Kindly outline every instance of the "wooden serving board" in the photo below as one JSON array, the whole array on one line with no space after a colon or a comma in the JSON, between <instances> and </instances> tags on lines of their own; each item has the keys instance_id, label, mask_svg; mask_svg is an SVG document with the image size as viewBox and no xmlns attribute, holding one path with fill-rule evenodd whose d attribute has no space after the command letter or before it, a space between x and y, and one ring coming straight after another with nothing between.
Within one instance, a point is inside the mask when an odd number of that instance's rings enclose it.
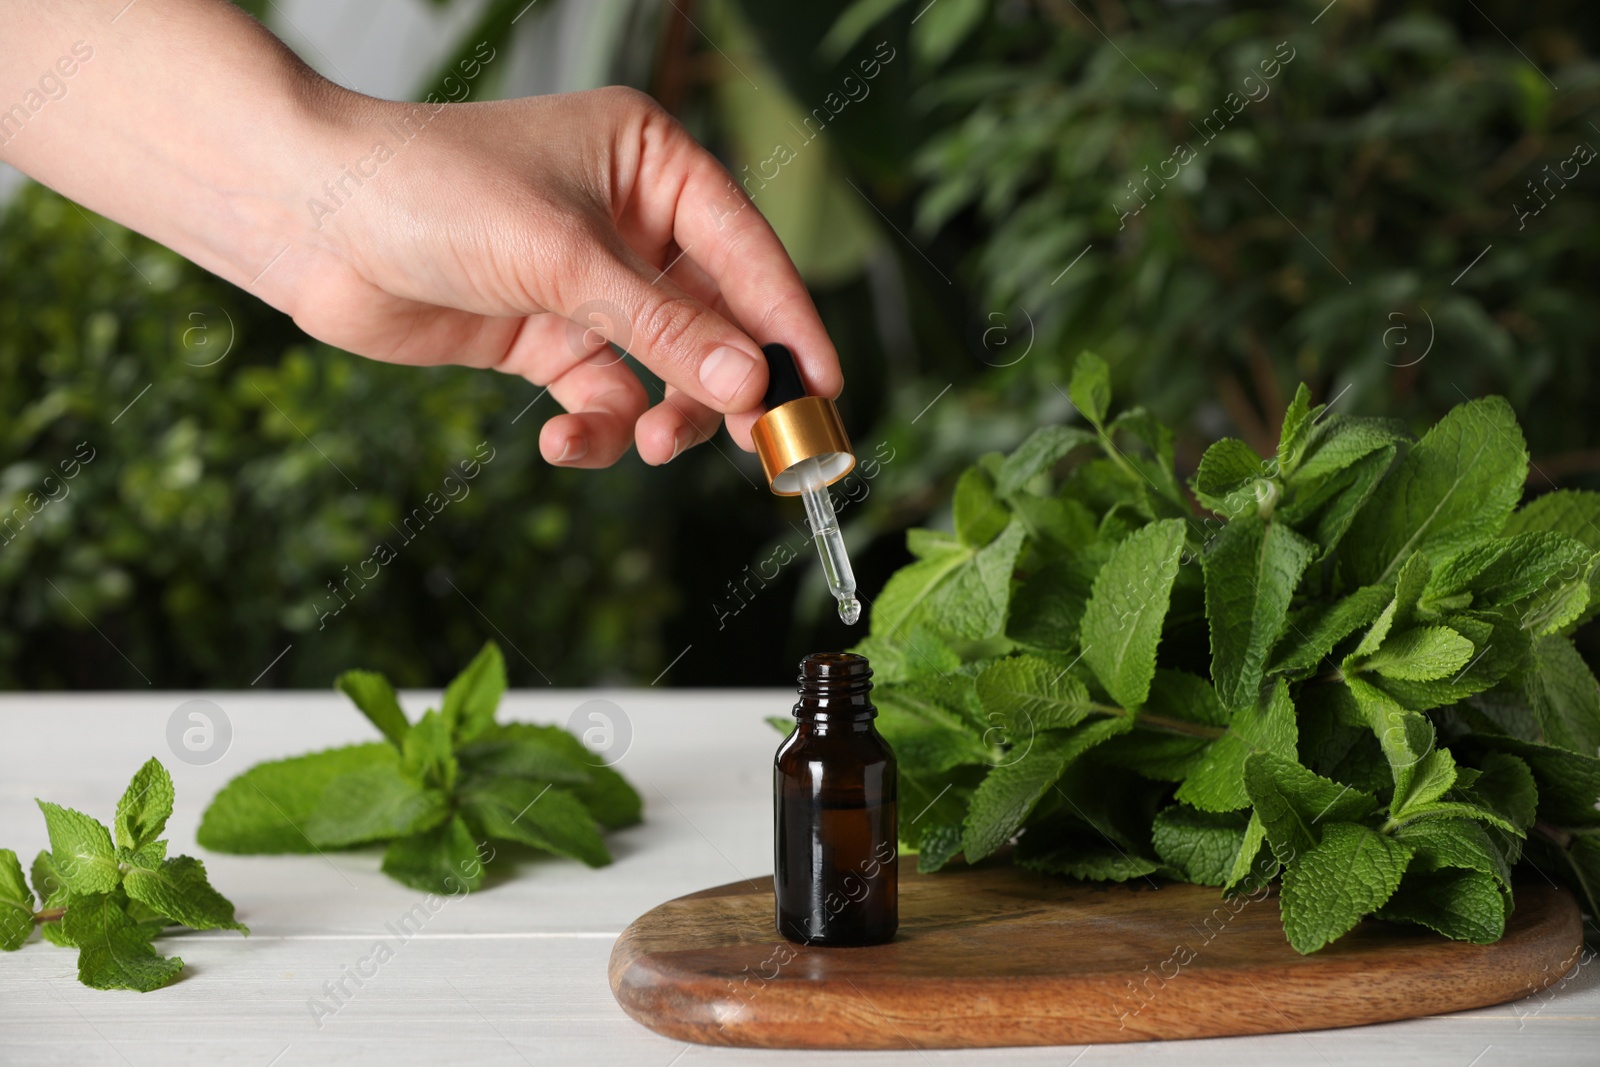
<instances>
[{"instance_id":1,"label":"wooden serving board","mask_svg":"<svg viewBox=\"0 0 1600 1067\"><path fill-rule=\"evenodd\" d=\"M649 1028L676 1039L719 1045L788 1048L904 1049L1070 1044L1255 1034L1351 1026L1487 1006L1527 995L1559 979L1576 961L1582 946L1580 913L1571 895L1543 884L1517 886L1515 912L1501 941L1485 946L1451 941L1418 927L1369 921L1321 952L1301 957L1285 942L1275 895L1226 903L1214 888L1184 885L1090 885L1047 876L1008 866L988 866L924 876L901 870L899 935L891 945L830 950L793 945L775 934L771 880L728 884L664 903L634 921L615 944L609 967L612 990L625 1011Z\"/></svg>"}]
</instances>

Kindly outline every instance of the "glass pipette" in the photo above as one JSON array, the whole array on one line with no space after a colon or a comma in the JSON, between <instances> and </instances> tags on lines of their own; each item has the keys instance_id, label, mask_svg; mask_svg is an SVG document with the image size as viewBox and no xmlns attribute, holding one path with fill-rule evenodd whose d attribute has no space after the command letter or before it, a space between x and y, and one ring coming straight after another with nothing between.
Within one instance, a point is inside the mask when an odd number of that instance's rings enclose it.
<instances>
[{"instance_id":1,"label":"glass pipette","mask_svg":"<svg viewBox=\"0 0 1600 1067\"><path fill-rule=\"evenodd\" d=\"M854 625L860 617L861 605L856 596L856 583L821 467L816 457L798 462L793 468L797 476L813 536L821 558L824 574L830 593L837 599L840 619L848 625Z\"/></svg>"}]
</instances>

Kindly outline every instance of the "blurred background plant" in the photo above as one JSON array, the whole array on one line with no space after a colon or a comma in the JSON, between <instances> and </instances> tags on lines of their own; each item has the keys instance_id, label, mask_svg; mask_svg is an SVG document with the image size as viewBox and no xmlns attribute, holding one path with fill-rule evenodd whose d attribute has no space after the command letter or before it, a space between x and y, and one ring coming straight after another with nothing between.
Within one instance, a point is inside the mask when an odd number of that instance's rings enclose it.
<instances>
[{"instance_id":1,"label":"blurred background plant","mask_svg":"<svg viewBox=\"0 0 1600 1067\"><path fill-rule=\"evenodd\" d=\"M1015 445L1033 426L1075 418L1061 390L1073 356L1091 346L1111 361L1117 388L1177 426L1179 471L1191 470L1207 440L1233 433L1268 454L1289 390L1302 378L1342 410L1429 422L1467 395L1506 394L1526 426L1540 483L1593 484L1600 462L1591 427L1600 235L1593 152L1600 146L1596 16L1579 2L1100 2L1065 0L698 0L445 0L317 2L245 3L328 77L383 95L515 95L626 83L653 92L745 180L806 276L846 364L843 410L861 457L879 460L850 485L842 519L868 596L906 558L898 530L943 521L951 478L978 454ZM514 684L783 684L800 654L853 640L833 618L796 509L764 492L753 460L722 439L656 472L630 458L609 472L550 471L537 459L537 429L552 403L518 378L378 365L309 341L285 317L150 243L37 187L13 195L0 229L0 516L31 516L0 536L0 686L25 687L323 686L348 666L375 667L405 685L437 684L489 636L503 640ZM396 529L483 441L495 457L411 542ZM27 499L86 440L96 456L36 515ZM374 580L344 584L383 541L396 551ZM497 58L466 80L459 64L487 41ZM775 578L770 560L785 541L800 552Z\"/></svg>"}]
</instances>

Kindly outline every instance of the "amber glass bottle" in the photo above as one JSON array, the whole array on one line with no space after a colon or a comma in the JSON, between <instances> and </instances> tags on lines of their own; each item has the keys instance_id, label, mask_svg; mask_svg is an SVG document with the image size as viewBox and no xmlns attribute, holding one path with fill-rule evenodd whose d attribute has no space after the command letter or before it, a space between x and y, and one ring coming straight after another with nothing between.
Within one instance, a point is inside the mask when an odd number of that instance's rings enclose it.
<instances>
[{"instance_id":1,"label":"amber glass bottle","mask_svg":"<svg viewBox=\"0 0 1600 1067\"><path fill-rule=\"evenodd\" d=\"M791 941L820 946L861 946L891 941L897 928L897 784L895 756L872 722L877 713L869 698L872 671L866 658L845 652L809 655L800 665L799 700L793 711L798 725L778 749L775 760L775 889L778 932Z\"/></svg>"}]
</instances>

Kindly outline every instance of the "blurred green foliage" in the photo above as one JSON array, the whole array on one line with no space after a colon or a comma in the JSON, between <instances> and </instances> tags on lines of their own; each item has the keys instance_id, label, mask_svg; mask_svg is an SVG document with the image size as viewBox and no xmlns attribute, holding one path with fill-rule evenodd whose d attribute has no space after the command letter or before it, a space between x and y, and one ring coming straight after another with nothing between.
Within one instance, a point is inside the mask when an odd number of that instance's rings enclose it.
<instances>
[{"instance_id":1,"label":"blurred green foliage","mask_svg":"<svg viewBox=\"0 0 1600 1067\"><path fill-rule=\"evenodd\" d=\"M1232 429L1268 450L1292 383L1304 377L1351 412L1396 414L1421 425L1467 396L1502 391L1527 415L1535 459L1586 447L1596 384L1591 358L1600 336L1591 296L1600 277L1600 206L1587 162L1600 142L1593 111L1600 94L1594 9L1574 2L1218 3L859 0L814 11L806 26L746 3L772 49L816 40L815 55L847 57L863 43L886 37L911 52L903 110L879 130L857 128L841 143L884 207L970 293L965 336L979 361L996 367L980 388L1026 409L1053 403L1071 353L1090 345L1111 358L1122 388L1202 438ZM1012 365L987 343L1020 333L1033 338L1030 356ZM1592 457L1561 457L1551 477L1593 465ZM913 141L900 159L884 160L884 145ZM797 86L811 77L795 63L786 71Z\"/></svg>"},{"instance_id":2,"label":"blurred green foliage","mask_svg":"<svg viewBox=\"0 0 1600 1067\"><path fill-rule=\"evenodd\" d=\"M854 483L841 518L867 595L907 560L899 530L947 521L954 476L982 452L1012 448L1035 426L1076 418L1061 390L1072 353L1093 346L1111 361L1117 388L1176 426L1179 473L1191 473L1203 442L1232 433L1269 455L1289 386L1302 378L1345 413L1396 415L1421 428L1465 397L1495 391L1509 397L1527 429L1537 480L1591 483L1600 460L1590 432L1600 231L1593 166L1560 180L1578 142L1600 147L1600 29L1589 5L1475 0L1158 3L1154 0L818 0L810 5L711 0L688 7L628 0L629 34L656 17L662 47L637 71L632 43L609 76L654 88L737 175L787 142L799 156L754 197L801 263L846 369L842 411L862 455L894 456ZM537 389L496 375L377 366L308 341L288 320L151 244L33 189L0 222L0 503L9 512L85 440L97 457L0 552L0 686L247 685L287 644L295 647L259 684L321 686L349 666L380 668L404 685L438 682L488 637L504 641L514 684L648 682L688 647L662 684L775 684L804 652L846 645L808 550L770 582L749 577L783 542L802 546L799 509L766 496L750 459L722 439L654 472L630 458L612 472L550 472L536 456L540 406L512 424ZM328 590L485 439L497 458L343 613L317 628ZM508 81L519 35L564 32L570 6L548 1L514 24L526 5L485 3L458 45L505 45L495 76ZM814 143L801 144L796 120L854 91ZM895 52L862 94L844 83L884 44ZM228 326L238 338L226 360L204 367ZM419 96L450 67L451 49L436 70L418 72Z\"/></svg>"},{"instance_id":3,"label":"blurred green foliage","mask_svg":"<svg viewBox=\"0 0 1600 1067\"><path fill-rule=\"evenodd\" d=\"M32 186L5 213L0 271L0 411L0 534L0 684L7 687L198 686L246 688L290 645L260 684L325 687L344 668L371 666L410 686L437 684L489 637L504 640L512 677L521 684L587 684L654 674L667 660L656 638L672 599L657 568L662 528L633 520L650 499L636 463L598 474L552 471L537 456L540 403L512 423L540 391L519 379L449 368L418 370L375 363L307 341L289 320L163 248ZM391 561L372 560L380 542L394 549Z\"/></svg>"}]
</instances>

